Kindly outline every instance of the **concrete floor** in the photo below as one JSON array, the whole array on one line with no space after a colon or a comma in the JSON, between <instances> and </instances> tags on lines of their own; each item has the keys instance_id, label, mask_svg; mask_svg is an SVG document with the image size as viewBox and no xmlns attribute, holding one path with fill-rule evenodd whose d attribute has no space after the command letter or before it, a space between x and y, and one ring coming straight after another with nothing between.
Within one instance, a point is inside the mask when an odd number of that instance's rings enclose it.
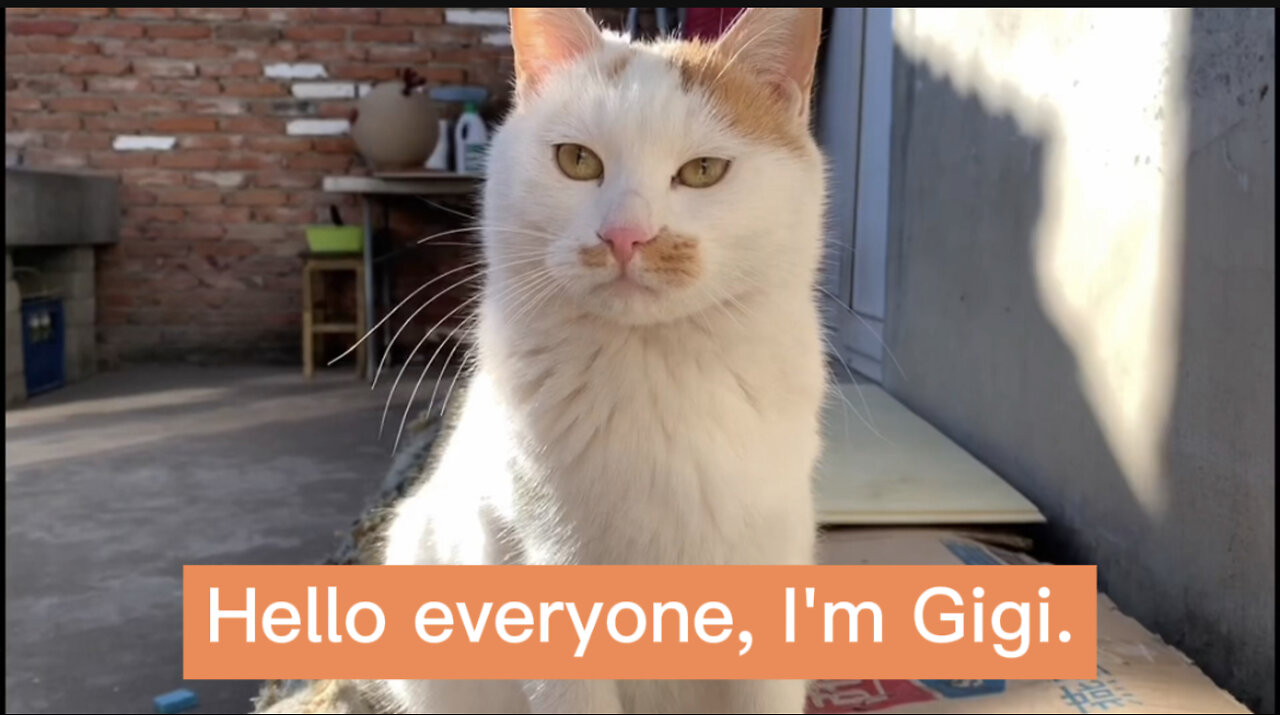
<instances>
[{"instance_id":1,"label":"concrete floor","mask_svg":"<svg viewBox=\"0 0 1280 715\"><path fill-rule=\"evenodd\" d=\"M6 615L6 713L151 712L151 697L183 686L196 691L203 705L195 712L248 713L256 681L182 681L181 569L184 564L285 564L320 562L378 487L390 462L391 437L377 440L378 420L389 382L373 391L343 371L305 383L295 369L162 367L102 374L5 413Z\"/></svg>"}]
</instances>

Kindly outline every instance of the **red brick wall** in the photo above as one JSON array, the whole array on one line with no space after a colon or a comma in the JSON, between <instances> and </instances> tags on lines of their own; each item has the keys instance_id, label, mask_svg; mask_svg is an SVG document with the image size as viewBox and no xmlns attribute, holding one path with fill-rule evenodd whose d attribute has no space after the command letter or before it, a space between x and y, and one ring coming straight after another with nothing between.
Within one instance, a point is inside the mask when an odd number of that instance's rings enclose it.
<instances>
[{"instance_id":1,"label":"red brick wall","mask_svg":"<svg viewBox=\"0 0 1280 715\"><path fill-rule=\"evenodd\" d=\"M433 84L481 84L501 99L506 94L511 68L510 48L504 42L505 27L491 24L503 14L461 14L475 24L447 23L444 9L123 8L6 9L6 147L30 166L100 170L119 174L124 186L121 243L99 251L98 312L100 352L108 361L187 358L298 359L302 225L327 221L327 205L336 199L319 191L323 175L361 170L346 135L300 136L288 133L292 120L348 119L354 99L300 99L292 88L305 80L266 76L266 66L319 65L326 76L314 82L372 82L392 78L399 67L413 67ZM128 136L172 138L172 149L127 150ZM359 220L352 202L343 209L349 222Z\"/></svg>"}]
</instances>

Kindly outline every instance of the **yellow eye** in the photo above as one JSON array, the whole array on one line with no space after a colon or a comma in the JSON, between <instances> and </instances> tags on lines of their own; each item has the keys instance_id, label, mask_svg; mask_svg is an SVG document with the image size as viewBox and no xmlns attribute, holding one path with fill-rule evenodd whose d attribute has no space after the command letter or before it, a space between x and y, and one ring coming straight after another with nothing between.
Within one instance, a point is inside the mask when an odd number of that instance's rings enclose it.
<instances>
[{"instance_id":1,"label":"yellow eye","mask_svg":"<svg viewBox=\"0 0 1280 715\"><path fill-rule=\"evenodd\" d=\"M600 158L591 150L579 144L566 143L555 146L556 160L560 169L568 178L581 181L600 179L603 174L603 164Z\"/></svg>"},{"instance_id":2,"label":"yellow eye","mask_svg":"<svg viewBox=\"0 0 1280 715\"><path fill-rule=\"evenodd\" d=\"M678 183L693 188L707 188L717 183L724 177L730 164L729 160L710 157L701 157L690 161L681 166L676 176Z\"/></svg>"}]
</instances>

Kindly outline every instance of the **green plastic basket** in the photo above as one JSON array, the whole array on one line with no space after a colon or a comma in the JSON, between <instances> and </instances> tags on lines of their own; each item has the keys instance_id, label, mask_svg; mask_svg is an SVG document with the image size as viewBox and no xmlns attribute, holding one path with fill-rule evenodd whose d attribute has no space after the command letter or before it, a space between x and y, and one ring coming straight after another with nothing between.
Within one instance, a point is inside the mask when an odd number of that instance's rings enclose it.
<instances>
[{"instance_id":1,"label":"green plastic basket","mask_svg":"<svg viewBox=\"0 0 1280 715\"><path fill-rule=\"evenodd\" d=\"M356 226L314 225L306 227L306 234L310 250L314 253L359 253L363 251L364 241L363 227Z\"/></svg>"}]
</instances>

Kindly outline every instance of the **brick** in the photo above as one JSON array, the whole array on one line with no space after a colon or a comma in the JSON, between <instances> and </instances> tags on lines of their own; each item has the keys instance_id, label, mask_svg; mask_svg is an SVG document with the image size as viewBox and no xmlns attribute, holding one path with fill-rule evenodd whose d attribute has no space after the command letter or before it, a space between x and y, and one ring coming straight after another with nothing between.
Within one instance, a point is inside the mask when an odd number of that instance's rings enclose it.
<instances>
[{"instance_id":1,"label":"brick","mask_svg":"<svg viewBox=\"0 0 1280 715\"><path fill-rule=\"evenodd\" d=\"M226 238L230 240L245 241L259 243L277 239L281 233L281 227L271 224L251 223L227 225Z\"/></svg>"},{"instance_id":2,"label":"brick","mask_svg":"<svg viewBox=\"0 0 1280 715\"><path fill-rule=\"evenodd\" d=\"M247 147L252 150L274 153L299 153L311 151L313 139L280 136L256 136L247 138Z\"/></svg>"},{"instance_id":3,"label":"brick","mask_svg":"<svg viewBox=\"0 0 1280 715\"><path fill-rule=\"evenodd\" d=\"M134 133L144 131L147 126L147 121L142 117L118 114L94 116L84 117L84 127L91 131L123 133Z\"/></svg>"},{"instance_id":4,"label":"brick","mask_svg":"<svg viewBox=\"0 0 1280 715\"><path fill-rule=\"evenodd\" d=\"M373 8L316 8L312 13L310 20L319 23L366 24L373 24L378 22L378 10Z\"/></svg>"},{"instance_id":5,"label":"brick","mask_svg":"<svg viewBox=\"0 0 1280 715\"><path fill-rule=\"evenodd\" d=\"M210 117L171 117L152 120L150 126L154 131L184 133L214 132L218 130L218 119Z\"/></svg>"},{"instance_id":6,"label":"brick","mask_svg":"<svg viewBox=\"0 0 1280 715\"><path fill-rule=\"evenodd\" d=\"M331 67L333 77L341 79L358 80L371 80L378 81L394 79L397 77L397 67L379 67L362 64L339 64Z\"/></svg>"},{"instance_id":7,"label":"brick","mask_svg":"<svg viewBox=\"0 0 1280 715\"><path fill-rule=\"evenodd\" d=\"M195 96L204 96L217 95L221 89L217 81L204 79L181 79L157 78L150 81L156 93Z\"/></svg>"},{"instance_id":8,"label":"brick","mask_svg":"<svg viewBox=\"0 0 1280 715\"><path fill-rule=\"evenodd\" d=\"M444 26L414 27L414 42L436 48L470 46L478 41L479 37L485 32L485 28L466 26Z\"/></svg>"},{"instance_id":9,"label":"brick","mask_svg":"<svg viewBox=\"0 0 1280 715\"><path fill-rule=\"evenodd\" d=\"M296 189L317 189L321 187L322 177L314 172L280 171L258 171L253 178L253 186L260 188Z\"/></svg>"},{"instance_id":10,"label":"brick","mask_svg":"<svg viewBox=\"0 0 1280 715\"><path fill-rule=\"evenodd\" d=\"M153 190L158 205L207 205L221 203L222 193L216 190L206 189L195 189L168 188Z\"/></svg>"},{"instance_id":11,"label":"brick","mask_svg":"<svg viewBox=\"0 0 1280 715\"><path fill-rule=\"evenodd\" d=\"M242 116L240 117L225 117L218 119L220 130L226 132L250 134L282 134L284 130L284 121L278 118L255 116Z\"/></svg>"},{"instance_id":12,"label":"brick","mask_svg":"<svg viewBox=\"0 0 1280 715\"><path fill-rule=\"evenodd\" d=\"M505 26L509 23L509 13L503 10L460 8L447 8L444 13L444 19L446 23L456 25Z\"/></svg>"},{"instance_id":13,"label":"brick","mask_svg":"<svg viewBox=\"0 0 1280 715\"><path fill-rule=\"evenodd\" d=\"M73 93L85 91L85 79L62 76L44 76L42 77L23 77L17 78L16 87L6 87L10 89L15 89L40 96L52 95L62 93ZM13 58L6 58L6 72L17 72L10 65Z\"/></svg>"},{"instance_id":14,"label":"brick","mask_svg":"<svg viewBox=\"0 0 1280 715\"><path fill-rule=\"evenodd\" d=\"M317 221L316 212L312 209L285 207L262 207L253 209L253 216L255 220L268 223L286 224L291 225L309 224Z\"/></svg>"},{"instance_id":15,"label":"brick","mask_svg":"<svg viewBox=\"0 0 1280 715\"><path fill-rule=\"evenodd\" d=\"M189 135L178 138L178 148L185 150L214 150L223 151L241 147L244 143L244 137L224 134L204 134L202 135Z\"/></svg>"},{"instance_id":16,"label":"brick","mask_svg":"<svg viewBox=\"0 0 1280 715\"><path fill-rule=\"evenodd\" d=\"M185 212L187 219L198 222L226 224L245 223L251 221L251 209L247 207L219 206L186 207Z\"/></svg>"},{"instance_id":17,"label":"brick","mask_svg":"<svg viewBox=\"0 0 1280 715\"><path fill-rule=\"evenodd\" d=\"M288 157L285 162L288 169L337 172L345 170L354 157L349 155L329 154L304 154Z\"/></svg>"},{"instance_id":18,"label":"brick","mask_svg":"<svg viewBox=\"0 0 1280 715\"><path fill-rule=\"evenodd\" d=\"M125 184L121 189L120 195L122 204L140 206L156 204L157 200L154 192L138 187Z\"/></svg>"},{"instance_id":19,"label":"brick","mask_svg":"<svg viewBox=\"0 0 1280 715\"><path fill-rule=\"evenodd\" d=\"M494 32L483 35L481 39L482 43L488 45L509 47L511 44L511 37L509 32Z\"/></svg>"},{"instance_id":20,"label":"brick","mask_svg":"<svg viewBox=\"0 0 1280 715\"><path fill-rule=\"evenodd\" d=\"M92 42L60 39L53 37L33 37L25 40L25 52L35 54L56 54L70 56L91 56L100 54L99 46Z\"/></svg>"},{"instance_id":21,"label":"brick","mask_svg":"<svg viewBox=\"0 0 1280 715\"><path fill-rule=\"evenodd\" d=\"M308 8L247 8L247 16L251 21L302 24L309 20L312 11Z\"/></svg>"},{"instance_id":22,"label":"brick","mask_svg":"<svg viewBox=\"0 0 1280 715\"><path fill-rule=\"evenodd\" d=\"M6 111L16 111L20 112L39 111L43 106L41 100L34 97L30 97L6 95L5 106Z\"/></svg>"},{"instance_id":23,"label":"brick","mask_svg":"<svg viewBox=\"0 0 1280 715\"><path fill-rule=\"evenodd\" d=\"M184 61L164 59L145 59L134 62L134 70L136 74L143 76L166 78L188 78L197 76L197 69L195 63L188 61Z\"/></svg>"},{"instance_id":24,"label":"brick","mask_svg":"<svg viewBox=\"0 0 1280 715\"><path fill-rule=\"evenodd\" d=\"M263 189L248 189L250 190L239 191L228 195L226 203L230 205L255 206L282 206L286 204L289 196L283 191Z\"/></svg>"},{"instance_id":25,"label":"brick","mask_svg":"<svg viewBox=\"0 0 1280 715\"><path fill-rule=\"evenodd\" d=\"M287 95L288 91L285 86L277 82L259 82L235 80L225 80L221 82L223 93L229 96L240 97L252 97L256 98L267 97L278 97Z\"/></svg>"},{"instance_id":26,"label":"brick","mask_svg":"<svg viewBox=\"0 0 1280 715\"><path fill-rule=\"evenodd\" d=\"M127 207L124 212L125 221L148 222L164 222L169 223L181 221L186 217L186 211L179 207Z\"/></svg>"},{"instance_id":27,"label":"brick","mask_svg":"<svg viewBox=\"0 0 1280 715\"><path fill-rule=\"evenodd\" d=\"M341 119L350 121L356 108L355 103L350 101L331 101L319 103L314 113L321 117L333 119Z\"/></svg>"},{"instance_id":28,"label":"brick","mask_svg":"<svg viewBox=\"0 0 1280 715\"><path fill-rule=\"evenodd\" d=\"M234 41L259 42L265 43L278 41L284 34L280 28L272 25L235 23L217 27L217 38L221 40Z\"/></svg>"},{"instance_id":29,"label":"brick","mask_svg":"<svg viewBox=\"0 0 1280 715\"><path fill-rule=\"evenodd\" d=\"M121 179L125 184L143 187L168 188L185 186L186 182L186 176L184 172L161 169L146 168L146 169L129 170L122 172Z\"/></svg>"},{"instance_id":30,"label":"brick","mask_svg":"<svg viewBox=\"0 0 1280 715\"><path fill-rule=\"evenodd\" d=\"M201 63L198 68L199 76L206 77L222 78L229 77L253 77L262 75L262 65L256 62L236 61L227 63Z\"/></svg>"},{"instance_id":31,"label":"brick","mask_svg":"<svg viewBox=\"0 0 1280 715\"><path fill-rule=\"evenodd\" d=\"M37 21L17 21L6 24L6 33L20 36L27 35L38 35L67 36L75 34L78 27L75 22L63 21L35 20Z\"/></svg>"},{"instance_id":32,"label":"brick","mask_svg":"<svg viewBox=\"0 0 1280 715\"><path fill-rule=\"evenodd\" d=\"M296 119L288 122L286 133L290 135L299 136L335 135L347 133L350 127L350 122L342 119Z\"/></svg>"},{"instance_id":33,"label":"brick","mask_svg":"<svg viewBox=\"0 0 1280 715\"><path fill-rule=\"evenodd\" d=\"M140 39L119 39L103 38L96 40L100 53L105 57L135 59L162 55L164 47L171 43L167 42L159 42Z\"/></svg>"},{"instance_id":34,"label":"brick","mask_svg":"<svg viewBox=\"0 0 1280 715\"><path fill-rule=\"evenodd\" d=\"M51 110L57 111L96 114L106 113L114 110L114 104L111 99L90 97L63 97L50 99L48 105Z\"/></svg>"},{"instance_id":35,"label":"brick","mask_svg":"<svg viewBox=\"0 0 1280 715\"><path fill-rule=\"evenodd\" d=\"M365 60L367 53L366 46L359 44L308 43L300 46L297 51L295 60L309 61L327 64L331 63L358 62Z\"/></svg>"},{"instance_id":36,"label":"brick","mask_svg":"<svg viewBox=\"0 0 1280 715\"><path fill-rule=\"evenodd\" d=\"M357 91L357 84L352 82L301 82L291 85L290 90L293 96L302 99L340 99L355 98Z\"/></svg>"},{"instance_id":37,"label":"brick","mask_svg":"<svg viewBox=\"0 0 1280 715\"><path fill-rule=\"evenodd\" d=\"M429 67L421 75L431 82L450 83L458 83L466 81L466 72L462 68L448 67Z\"/></svg>"},{"instance_id":38,"label":"brick","mask_svg":"<svg viewBox=\"0 0 1280 715\"><path fill-rule=\"evenodd\" d=\"M80 117L72 114L36 114L28 113L14 116L17 127L21 129L66 131L79 129L82 125Z\"/></svg>"},{"instance_id":39,"label":"brick","mask_svg":"<svg viewBox=\"0 0 1280 715\"><path fill-rule=\"evenodd\" d=\"M146 26L146 36L158 39L167 39L188 40L209 38L213 33L211 28L204 25L182 24L157 24Z\"/></svg>"},{"instance_id":40,"label":"brick","mask_svg":"<svg viewBox=\"0 0 1280 715\"><path fill-rule=\"evenodd\" d=\"M160 167L179 169L217 169L223 155L219 152L210 150L179 150L156 157L156 165Z\"/></svg>"},{"instance_id":41,"label":"brick","mask_svg":"<svg viewBox=\"0 0 1280 715\"><path fill-rule=\"evenodd\" d=\"M246 175L242 172L220 171L212 172L193 172L190 177L190 183L194 186L211 186L225 190L242 188L246 183Z\"/></svg>"},{"instance_id":42,"label":"brick","mask_svg":"<svg viewBox=\"0 0 1280 715\"><path fill-rule=\"evenodd\" d=\"M369 27L365 28L354 28L351 33L352 40L358 42L391 43L408 43L413 41L413 29L406 27ZM385 16L386 10L381 13ZM403 24L398 22L393 24Z\"/></svg>"},{"instance_id":43,"label":"brick","mask_svg":"<svg viewBox=\"0 0 1280 715\"><path fill-rule=\"evenodd\" d=\"M51 133L45 133L44 147L52 149L66 149L95 150L110 149L112 141L112 136L106 134L88 133L77 131L63 134Z\"/></svg>"},{"instance_id":44,"label":"brick","mask_svg":"<svg viewBox=\"0 0 1280 715\"><path fill-rule=\"evenodd\" d=\"M239 99L218 97L214 98L193 100L187 103L188 111L198 114L207 114L228 116L239 115L245 113L245 103Z\"/></svg>"},{"instance_id":45,"label":"brick","mask_svg":"<svg viewBox=\"0 0 1280 715\"><path fill-rule=\"evenodd\" d=\"M115 138L111 147L117 151L167 151L173 148L176 141L175 137L167 136L145 135L123 135Z\"/></svg>"},{"instance_id":46,"label":"brick","mask_svg":"<svg viewBox=\"0 0 1280 715\"><path fill-rule=\"evenodd\" d=\"M265 63L293 63L299 59L299 46L291 42L284 41L265 45L256 45L251 49L255 57L259 58Z\"/></svg>"},{"instance_id":47,"label":"brick","mask_svg":"<svg viewBox=\"0 0 1280 715\"><path fill-rule=\"evenodd\" d=\"M117 76L126 74L130 67L130 61L122 59L99 58L91 60L78 59L67 62L62 67L62 73L73 76L82 75Z\"/></svg>"},{"instance_id":48,"label":"brick","mask_svg":"<svg viewBox=\"0 0 1280 715\"><path fill-rule=\"evenodd\" d=\"M135 39L143 37L145 33L145 26L137 23L112 21L82 22L77 29L76 36L122 39Z\"/></svg>"},{"instance_id":49,"label":"brick","mask_svg":"<svg viewBox=\"0 0 1280 715\"><path fill-rule=\"evenodd\" d=\"M151 83L147 80L135 77L92 77L87 80L87 90L94 93L111 94L127 94L146 93L152 91Z\"/></svg>"},{"instance_id":50,"label":"brick","mask_svg":"<svg viewBox=\"0 0 1280 715\"><path fill-rule=\"evenodd\" d=\"M211 22L240 20L246 15L245 8L177 8L177 15L184 19L188 19Z\"/></svg>"},{"instance_id":51,"label":"brick","mask_svg":"<svg viewBox=\"0 0 1280 715\"><path fill-rule=\"evenodd\" d=\"M117 97L114 101L115 106L118 111L135 114L141 114L176 113L182 110L183 103L178 100L158 97L136 96L129 97Z\"/></svg>"},{"instance_id":52,"label":"brick","mask_svg":"<svg viewBox=\"0 0 1280 715\"><path fill-rule=\"evenodd\" d=\"M354 142L348 135L343 137L323 137L314 139L314 150L319 153L324 154L347 154L352 155L356 153Z\"/></svg>"},{"instance_id":53,"label":"brick","mask_svg":"<svg viewBox=\"0 0 1280 715\"><path fill-rule=\"evenodd\" d=\"M379 11L379 22L385 25L438 25L445 21L445 13L439 8L384 8Z\"/></svg>"},{"instance_id":54,"label":"brick","mask_svg":"<svg viewBox=\"0 0 1280 715\"><path fill-rule=\"evenodd\" d=\"M176 16L175 8L114 8L114 14L118 17L128 19L169 19Z\"/></svg>"},{"instance_id":55,"label":"brick","mask_svg":"<svg viewBox=\"0 0 1280 715\"><path fill-rule=\"evenodd\" d=\"M142 152L138 151L130 152L104 151L100 152L91 152L89 159L90 165L96 168L111 170L127 169L148 168L154 165L156 154L152 152Z\"/></svg>"},{"instance_id":56,"label":"brick","mask_svg":"<svg viewBox=\"0 0 1280 715\"><path fill-rule=\"evenodd\" d=\"M316 106L314 102L287 99L258 104L255 109L260 113L264 113L276 116L291 117L310 116L316 114Z\"/></svg>"},{"instance_id":57,"label":"brick","mask_svg":"<svg viewBox=\"0 0 1280 715\"><path fill-rule=\"evenodd\" d=\"M5 68L7 75L51 74L60 72L66 59L61 57L55 56L16 55L6 54Z\"/></svg>"},{"instance_id":58,"label":"brick","mask_svg":"<svg viewBox=\"0 0 1280 715\"><path fill-rule=\"evenodd\" d=\"M281 162L280 157L274 155L255 153L234 153L223 156L220 160L218 168L233 170L254 170L273 169L279 166Z\"/></svg>"},{"instance_id":59,"label":"brick","mask_svg":"<svg viewBox=\"0 0 1280 715\"><path fill-rule=\"evenodd\" d=\"M323 65L308 63L291 64L287 63L276 63L264 66L264 75L271 78L282 79L322 79L328 76L326 69Z\"/></svg>"},{"instance_id":60,"label":"brick","mask_svg":"<svg viewBox=\"0 0 1280 715\"><path fill-rule=\"evenodd\" d=\"M400 47L396 46L375 46L368 47L367 55L368 60L372 62L393 63L426 63L432 59L432 52L430 48L415 46Z\"/></svg>"},{"instance_id":61,"label":"brick","mask_svg":"<svg viewBox=\"0 0 1280 715\"><path fill-rule=\"evenodd\" d=\"M25 150L23 156L25 165L35 167L60 168L82 168L88 165L87 158L83 152L31 148Z\"/></svg>"},{"instance_id":62,"label":"brick","mask_svg":"<svg viewBox=\"0 0 1280 715\"><path fill-rule=\"evenodd\" d=\"M302 26L287 27L284 31L284 37L288 39L306 42L324 41L339 42L346 40L346 28L338 26Z\"/></svg>"},{"instance_id":63,"label":"brick","mask_svg":"<svg viewBox=\"0 0 1280 715\"><path fill-rule=\"evenodd\" d=\"M59 16L79 18L95 18L104 17L110 14L109 8L46 8L45 13Z\"/></svg>"},{"instance_id":64,"label":"brick","mask_svg":"<svg viewBox=\"0 0 1280 715\"><path fill-rule=\"evenodd\" d=\"M182 42L168 45L164 50L165 57L182 60L199 60L222 59L229 56L234 52L231 48L225 45L214 44L205 42L193 43ZM203 68L197 63L197 72L204 75Z\"/></svg>"}]
</instances>

